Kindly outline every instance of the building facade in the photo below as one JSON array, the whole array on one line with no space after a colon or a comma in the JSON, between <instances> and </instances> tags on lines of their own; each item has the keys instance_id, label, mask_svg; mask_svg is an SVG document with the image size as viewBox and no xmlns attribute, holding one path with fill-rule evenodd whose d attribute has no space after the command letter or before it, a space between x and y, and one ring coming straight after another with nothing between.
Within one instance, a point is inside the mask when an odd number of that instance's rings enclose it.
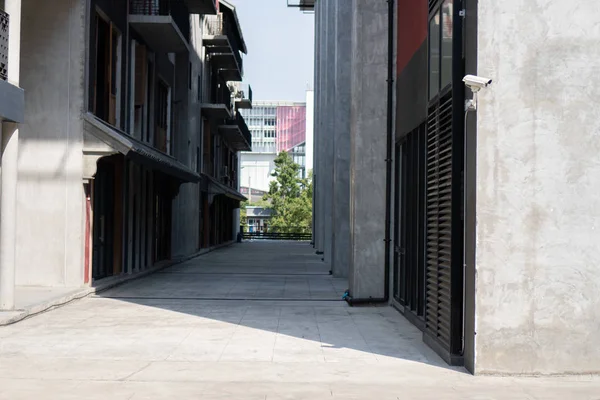
<instances>
[{"instance_id":1,"label":"building facade","mask_svg":"<svg viewBox=\"0 0 600 400\"><path fill-rule=\"evenodd\" d=\"M9 105L0 104L3 121L2 194L0 281L0 309L8 310L16 308L15 293L22 287L76 288L101 282L104 278L138 273L160 263L233 241L240 223L235 219L244 196L239 192L239 152L252 149L250 135L239 109L250 105L231 82L242 81L245 45L234 6L224 1L204 0L131 0L125 1L91 0L40 2L33 0L6 0L4 11L10 15L8 86L0 81L2 94L17 93ZM19 93L24 94L24 105L19 115Z\"/></svg>"},{"instance_id":2,"label":"building facade","mask_svg":"<svg viewBox=\"0 0 600 400\"><path fill-rule=\"evenodd\" d=\"M242 185L264 191L268 191L270 183L273 179L271 175L274 171L275 166L274 161L278 154L283 151L289 152L293 159L301 168L301 177L307 177L307 171L313 168L307 169L307 152L306 148L307 132L311 133L310 139L312 140L312 128L308 131L307 107L305 103L262 101L254 101L252 109L242 111L252 134L252 152L242 152ZM312 92L307 92L307 98L311 98ZM309 152L312 161L312 146Z\"/></svg>"},{"instance_id":3,"label":"building facade","mask_svg":"<svg viewBox=\"0 0 600 400\"><path fill-rule=\"evenodd\" d=\"M395 307L423 333L423 340L451 365L464 365L475 374L580 374L598 372L600 356L596 340L600 308L596 221L598 196L592 183L599 172L593 161L598 129L593 104L581 98L594 99L600 90L592 75L600 63L594 46L585 45L599 39L593 16L597 3L588 0L532 5L513 0L500 6L491 1L425 0L372 1L368 0L304 0L299 3L303 10L314 8L316 25L315 128L315 245L336 276L347 277L351 304L385 302ZM462 80L467 74L482 75L493 82L474 99ZM577 31L563 15L577 12Z\"/></svg>"}]
</instances>

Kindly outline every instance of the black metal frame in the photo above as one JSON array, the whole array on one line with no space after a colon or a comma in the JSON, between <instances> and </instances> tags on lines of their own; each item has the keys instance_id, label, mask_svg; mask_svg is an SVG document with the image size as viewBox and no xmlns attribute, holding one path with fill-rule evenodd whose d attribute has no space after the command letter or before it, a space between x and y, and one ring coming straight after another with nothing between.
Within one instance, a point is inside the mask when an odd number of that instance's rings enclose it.
<instances>
[{"instance_id":1,"label":"black metal frame","mask_svg":"<svg viewBox=\"0 0 600 400\"><path fill-rule=\"evenodd\" d=\"M266 232L243 232L243 239L266 240L278 240L301 241L312 241L312 233L288 233Z\"/></svg>"},{"instance_id":2,"label":"black metal frame","mask_svg":"<svg viewBox=\"0 0 600 400\"><path fill-rule=\"evenodd\" d=\"M395 257L394 268L394 299L403 307L403 311L412 313L418 319L422 321L424 317L425 291L425 214L426 148L427 135L426 124L424 123L404 137L402 141L397 143L396 154L396 224L395 241L397 245L394 250Z\"/></svg>"},{"instance_id":3,"label":"black metal frame","mask_svg":"<svg viewBox=\"0 0 600 400\"><path fill-rule=\"evenodd\" d=\"M464 336L463 321L463 221L461 213L463 201L462 184L464 129L463 109L464 99L464 86L462 82L464 71L464 62L462 49L462 0L454 0L453 5L452 83L441 89L439 93L429 101L428 125L427 196L427 220L426 224L427 242L425 249L427 258L425 321L424 340L451 365L463 365L463 340ZM429 0L429 22L439 11L445 0ZM439 79L441 85L442 73L442 46L443 20L440 19L440 30ZM428 83L432 61L428 59ZM448 165L448 150L451 158ZM430 91L428 87L428 99Z\"/></svg>"}]
</instances>

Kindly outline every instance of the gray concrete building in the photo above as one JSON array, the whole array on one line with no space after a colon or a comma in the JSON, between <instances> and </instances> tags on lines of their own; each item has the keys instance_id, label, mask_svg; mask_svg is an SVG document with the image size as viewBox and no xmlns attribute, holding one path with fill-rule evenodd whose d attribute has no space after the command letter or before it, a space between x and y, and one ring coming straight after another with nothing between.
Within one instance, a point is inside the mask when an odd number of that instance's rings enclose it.
<instances>
[{"instance_id":1,"label":"gray concrete building","mask_svg":"<svg viewBox=\"0 0 600 400\"><path fill-rule=\"evenodd\" d=\"M582 374L600 371L600 356L596 338L600 332L600 308L596 218L598 211L593 183L598 169L593 160L598 133L594 100L600 89L592 73L600 67L597 55L596 2L586 0L538 5L513 1L499 5L491 1L427 0L399 0L389 3L383 0L300 0L293 3L303 11L315 10L315 206L314 245L336 277L348 277L348 301L352 304L384 302L394 307L422 331L422 340L452 365L463 365L476 374ZM465 107L465 102L475 97L462 80L468 74L483 76L493 82Z\"/></svg>"},{"instance_id":2,"label":"gray concrete building","mask_svg":"<svg viewBox=\"0 0 600 400\"><path fill-rule=\"evenodd\" d=\"M238 152L251 149L250 133L238 109L250 106L248 99L230 83L243 80L243 54L247 51L234 6L225 1L203 0L88 0L40 2L35 0L6 0L2 5L3 26L8 26L8 53L0 56L9 63L0 65L0 116L2 120L2 205L0 219L0 310L24 309L36 300L98 283L107 278L136 274L161 263L233 241L237 232L239 201L246 199L239 191Z\"/></svg>"}]
</instances>

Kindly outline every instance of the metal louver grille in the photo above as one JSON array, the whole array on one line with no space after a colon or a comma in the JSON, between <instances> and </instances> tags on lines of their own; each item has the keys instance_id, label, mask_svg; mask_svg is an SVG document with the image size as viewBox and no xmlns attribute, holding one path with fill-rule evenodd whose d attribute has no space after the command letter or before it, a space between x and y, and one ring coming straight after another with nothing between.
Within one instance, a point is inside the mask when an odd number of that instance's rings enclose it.
<instances>
[{"instance_id":1,"label":"metal louver grille","mask_svg":"<svg viewBox=\"0 0 600 400\"><path fill-rule=\"evenodd\" d=\"M452 92L450 91L430 107L427 126L427 193L426 197L427 207L426 214L427 222L426 235L426 307L425 318L426 330L447 349L451 349L452 337L451 311L452 257L452 212L453 208L452 189L453 140L452 133Z\"/></svg>"},{"instance_id":2,"label":"metal louver grille","mask_svg":"<svg viewBox=\"0 0 600 400\"><path fill-rule=\"evenodd\" d=\"M438 0L429 0L428 2L429 8L429 12L431 12L436 6L438 2Z\"/></svg>"}]
</instances>

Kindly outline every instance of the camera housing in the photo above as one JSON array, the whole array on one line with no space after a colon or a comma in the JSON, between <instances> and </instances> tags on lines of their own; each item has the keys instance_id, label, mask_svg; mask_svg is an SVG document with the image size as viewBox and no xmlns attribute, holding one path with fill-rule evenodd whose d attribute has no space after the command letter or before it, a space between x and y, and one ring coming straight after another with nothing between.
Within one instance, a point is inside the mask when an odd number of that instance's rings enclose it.
<instances>
[{"instance_id":1,"label":"camera housing","mask_svg":"<svg viewBox=\"0 0 600 400\"><path fill-rule=\"evenodd\" d=\"M463 79L463 81L467 87L469 87L474 94L483 88L485 88L492 83L492 79L487 78L473 75L466 75Z\"/></svg>"}]
</instances>

